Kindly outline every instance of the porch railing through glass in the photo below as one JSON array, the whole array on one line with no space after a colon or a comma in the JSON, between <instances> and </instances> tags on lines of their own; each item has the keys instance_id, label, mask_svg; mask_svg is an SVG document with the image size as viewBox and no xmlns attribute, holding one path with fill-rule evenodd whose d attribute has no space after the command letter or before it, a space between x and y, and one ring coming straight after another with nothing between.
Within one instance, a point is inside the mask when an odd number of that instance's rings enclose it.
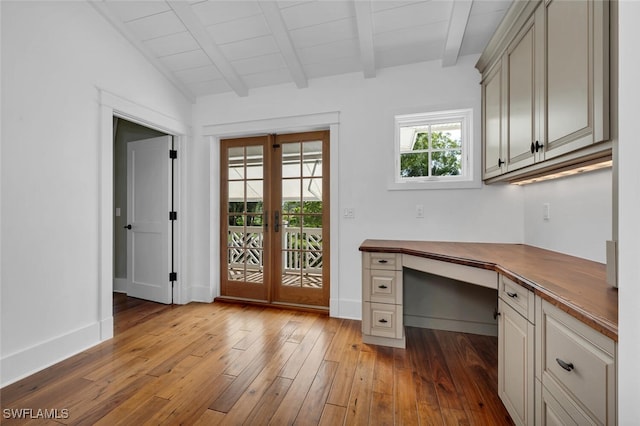
<instances>
[{"instance_id":1,"label":"porch railing through glass","mask_svg":"<svg viewBox=\"0 0 640 426\"><path fill-rule=\"evenodd\" d=\"M291 227L284 225L281 232L283 253L282 260L282 280L285 285L322 288L322 228L301 227ZM228 226L228 263L229 279L260 283L263 283L264 261L264 249L263 228L259 226Z\"/></svg>"}]
</instances>

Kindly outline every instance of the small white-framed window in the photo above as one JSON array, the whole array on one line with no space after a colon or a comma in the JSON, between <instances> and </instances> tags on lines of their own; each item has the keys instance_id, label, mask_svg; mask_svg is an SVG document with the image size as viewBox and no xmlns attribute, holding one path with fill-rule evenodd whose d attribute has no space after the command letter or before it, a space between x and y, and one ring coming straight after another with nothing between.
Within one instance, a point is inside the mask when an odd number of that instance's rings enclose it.
<instances>
[{"instance_id":1,"label":"small white-framed window","mask_svg":"<svg viewBox=\"0 0 640 426\"><path fill-rule=\"evenodd\" d=\"M473 167L473 151L472 130L473 109L468 109L451 110L399 115L395 115L395 165L392 189L441 188L470 187L475 186Z\"/></svg>"}]
</instances>

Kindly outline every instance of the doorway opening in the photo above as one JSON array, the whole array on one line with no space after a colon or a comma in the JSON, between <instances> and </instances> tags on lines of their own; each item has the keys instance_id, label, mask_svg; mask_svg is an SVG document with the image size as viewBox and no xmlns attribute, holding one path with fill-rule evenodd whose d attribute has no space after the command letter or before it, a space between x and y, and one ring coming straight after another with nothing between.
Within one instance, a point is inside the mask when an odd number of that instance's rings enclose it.
<instances>
[{"instance_id":1,"label":"doorway opening","mask_svg":"<svg viewBox=\"0 0 640 426\"><path fill-rule=\"evenodd\" d=\"M258 301L264 303L303 306L327 309L329 302L329 234L329 131L310 132L228 139L221 139L221 256L221 297Z\"/></svg>"},{"instance_id":2,"label":"doorway opening","mask_svg":"<svg viewBox=\"0 0 640 426\"><path fill-rule=\"evenodd\" d=\"M168 304L173 303L173 296L171 274L174 270L173 259L173 240L175 216L173 202L173 136L115 116L113 120L113 204L114 208L113 223L113 290L136 298Z\"/></svg>"}]
</instances>

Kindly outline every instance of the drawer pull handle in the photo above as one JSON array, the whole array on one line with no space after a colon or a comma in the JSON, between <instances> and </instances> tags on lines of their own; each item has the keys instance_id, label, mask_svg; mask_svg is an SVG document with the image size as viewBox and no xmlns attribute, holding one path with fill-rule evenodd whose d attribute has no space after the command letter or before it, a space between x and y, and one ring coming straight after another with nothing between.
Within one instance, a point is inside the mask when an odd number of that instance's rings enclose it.
<instances>
[{"instance_id":1,"label":"drawer pull handle","mask_svg":"<svg viewBox=\"0 0 640 426\"><path fill-rule=\"evenodd\" d=\"M377 261L379 262L377 263L385 264L389 262L385 259L381 259Z\"/></svg>"},{"instance_id":2,"label":"drawer pull handle","mask_svg":"<svg viewBox=\"0 0 640 426\"><path fill-rule=\"evenodd\" d=\"M518 294L517 293L507 292L506 293L507 295L512 298L517 298L518 296Z\"/></svg>"},{"instance_id":3,"label":"drawer pull handle","mask_svg":"<svg viewBox=\"0 0 640 426\"><path fill-rule=\"evenodd\" d=\"M571 363L567 363L564 361L558 358L556 358L557 363L561 366L560 367L569 372L570 372L574 369L574 365Z\"/></svg>"},{"instance_id":4,"label":"drawer pull handle","mask_svg":"<svg viewBox=\"0 0 640 426\"><path fill-rule=\"evenodd\" d=\"M388 322L387 320L383 318L384 319L380 319L379 322L384 324Z\"/></svg>"},{"instance_id":5,"label":"drawer pull handle","mask_svg":"<svg viewBox=\"0 0 640 426\"><path fill-rule=\"evenodd\" d=\"M382 289L386 289L389 288L385 285L379 285L378 288Z\"/></svg>"}]
</instances>

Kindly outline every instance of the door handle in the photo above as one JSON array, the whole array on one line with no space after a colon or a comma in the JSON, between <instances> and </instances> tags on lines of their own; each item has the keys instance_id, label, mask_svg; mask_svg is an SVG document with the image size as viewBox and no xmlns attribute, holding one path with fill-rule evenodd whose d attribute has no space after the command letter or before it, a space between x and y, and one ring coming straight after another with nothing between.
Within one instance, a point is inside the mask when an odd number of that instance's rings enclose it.
<instances>
[{"instance_id":1,"label":"door handle","mask_svg":"<svg viewBox=\"0 0 640 426\"><path fill-rule=\"evenodd\" d=\"M126 225L122 228L124 228L130 230L132 229L132 225L130 224Z\"/></svg>"},{"instance_id":2,"label":"door handle","mask_svg":"<svg viewBox=\"0 0 640 426\"><path fill-rule=\"evenodd\" d=\"M275 232L279 232L280 226L280 215L279 211L275 211L274 214L274 230Z\"/></svg>"}]
</instances>

